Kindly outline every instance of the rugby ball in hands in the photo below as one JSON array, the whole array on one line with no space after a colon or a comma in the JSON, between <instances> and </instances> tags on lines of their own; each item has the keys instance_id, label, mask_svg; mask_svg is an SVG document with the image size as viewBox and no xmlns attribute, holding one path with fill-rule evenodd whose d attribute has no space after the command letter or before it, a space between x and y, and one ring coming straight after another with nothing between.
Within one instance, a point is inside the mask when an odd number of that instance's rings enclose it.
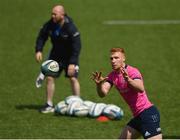
<instances>
[{"instance_id":1,"label":"rugby ball in hands","mask_svg":"<svg viewBox=\"0 0 180 140\"><path fill-rule=\"evenodd\" d=\"M115 105L111 104L110 104L106 106L103 111L102 114L113 120L119 120L123 117L124 113L122 109L119 107Z\"/></svg>"},{"instance_id":2,"label":"rugby ball in hands","mask_svg":"<svg viewBox=\"0 0 180 140\"><path fill-rule=\"evenodd\" d=\"M44 75L47 76L57 77L58 75L59 69L59 65L56 61L52 60L47 60L43 62L41 66L41 70Z\"/></svg>"}]
</instances>

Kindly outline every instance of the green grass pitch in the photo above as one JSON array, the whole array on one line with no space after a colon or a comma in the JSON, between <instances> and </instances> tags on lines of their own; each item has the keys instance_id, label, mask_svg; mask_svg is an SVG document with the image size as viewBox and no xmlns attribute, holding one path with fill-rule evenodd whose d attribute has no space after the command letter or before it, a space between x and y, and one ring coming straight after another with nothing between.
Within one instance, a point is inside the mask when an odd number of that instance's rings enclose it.
<instances>
[{"instance_id":1,"label":"green grass pitch","mask_svg":"<svg viewBox=\"0 0 180 140\"><path fill-rule=\"evenodd\" d=\"M100 139L116 139L122 129L131 117L131 113L128 107L114 88L108 96L102 99L97 96L94 83L90 79L92 71L101 70L105 76L111 69L109 62L109 49L113 47L125 47L128 63L139 68L144 76L145 86L151 101L159 108L161 115L161 125L164 138L180 138L180 111L179 107L180 103L180 75L179 71L180 67L180 24L127 24L121 25L117 24L113 25L102 24L106 21L117 20L158 20L162 21L166 20L170 21L174 20L179 21L180 13L179 7L180 1L176 0L60 0L0 0L0 72L0 139L26 138L59 139L59 138ZM90 100L96 102L112 103L118 105L124 110L125 116L121 121L111 121L104 123L100 123L93 119L85 117L81 118L62 116L56 116L53 114L42 115L36 110L44 104L45 98L45 85L40 89L36 89L34 83L40 67L35 61L34 45L37 34L40 27L50 16L52 6L59 3L64 4L67 12L74 20L80 31L82 40L82 50L80 58L80 74L79 78L81 86L81 94L83 99ZM56 82L56 90L54 100L55 104L71 94L69 82L63 75ZM44 57L50 47L49 41L44 48Z\"/></svg>"}]
</instances>

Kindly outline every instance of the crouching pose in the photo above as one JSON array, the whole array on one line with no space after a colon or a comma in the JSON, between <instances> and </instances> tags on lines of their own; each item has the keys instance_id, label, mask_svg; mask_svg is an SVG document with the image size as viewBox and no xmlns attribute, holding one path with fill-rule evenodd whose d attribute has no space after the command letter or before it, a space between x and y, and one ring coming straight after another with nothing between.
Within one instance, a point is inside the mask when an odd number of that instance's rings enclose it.
<instances>
[{"instance_id":1,"label":"crouching pose","mask_svg":"<svg viewBox=\"0 0 180 140\"><path fill-rule=\"evenodd\" d=\"M128 66L125 62L125 52L123 48L112 48L110 51L110 59L112 68L112 72L106 77L102 77L102 76L101 72L94 72L93 75L92 79L95 81L96 85L97 92L100 97L103 97L107 95L112 87L114 85L121 95L126 102L129 106L132 112L134 117L129 121L122 131L119 138L122 139L134 139L140 137L141 135L146 139L162 139L162 135L160 125L160 116L159 112L155 106L150 102L148 98L144 87L143 80L142 76L138 69L129 65Z\"/></svg>"}]
</instances>

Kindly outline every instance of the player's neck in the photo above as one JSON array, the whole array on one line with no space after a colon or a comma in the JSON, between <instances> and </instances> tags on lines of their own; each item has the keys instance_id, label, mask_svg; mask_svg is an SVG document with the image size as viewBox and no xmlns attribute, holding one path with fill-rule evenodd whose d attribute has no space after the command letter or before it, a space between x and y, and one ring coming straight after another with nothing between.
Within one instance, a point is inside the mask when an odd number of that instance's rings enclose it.
<instances>
[{"instance_id":1,"label":"player's neck","mask_svg":"<svg viewBox=\"0 0 180 140\"><path fill-rule=\"evenodd\" d=\"M122 67L126 69L127 65L124 63L123 62ZM118 73L120 73L120 68L117 69L113 71L116 71Z\"/></svg>"}]
</instances>

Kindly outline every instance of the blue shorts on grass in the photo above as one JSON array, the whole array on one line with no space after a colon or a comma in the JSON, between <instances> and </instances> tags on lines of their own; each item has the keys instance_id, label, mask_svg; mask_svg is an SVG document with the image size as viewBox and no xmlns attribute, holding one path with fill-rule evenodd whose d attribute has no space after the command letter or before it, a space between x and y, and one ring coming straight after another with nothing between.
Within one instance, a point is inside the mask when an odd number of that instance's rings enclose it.
<instances>
[{"instance_id":1,"label":"blue shorts on grass","mask_svg":"<svg viewBox=\"0 0 180 140\"><path fill-rule=\"evenodd\" d=\"M130 120L127 125L135 129L141 133L145 139L155 136L159 134L161 134L160 121L160 116L159 112L155 106L151 106L150 108L146 109L137 116Z\"/></svg>"}]
</instances>

